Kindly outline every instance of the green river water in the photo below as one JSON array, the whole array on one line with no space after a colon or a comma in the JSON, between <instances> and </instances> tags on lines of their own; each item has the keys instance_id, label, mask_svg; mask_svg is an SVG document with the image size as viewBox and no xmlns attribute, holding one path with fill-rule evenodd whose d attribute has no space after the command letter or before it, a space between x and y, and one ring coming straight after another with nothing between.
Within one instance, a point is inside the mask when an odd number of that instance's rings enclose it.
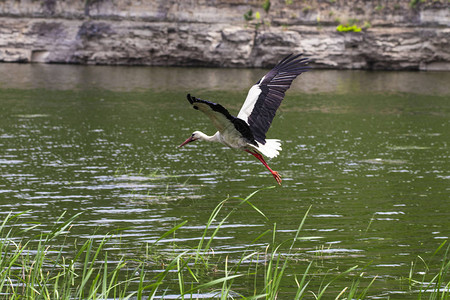
<instances>
[{"instance_id":1,"label":"green river water","mask_svg":"<svg viewBox=\"0 0 450 300\"><path fill-rule=\"evenodd\" d=\"M70 236L81 241L91 237L99 237L118 228L124 228L119 238L110 240L109 251L139 256L145 247L178 223L189 221L176 234L161 241L162 251L178 251L196 246L211 212L218 203L228 197L244 197L259 189L276 185L275 180L253 156L215 144L193 143L180 149L176 147L196 129L212 135L215 131L207 117L191 108L185 97L188 92L200 98L220 103L236 116L248 90L267 70L182 68L118 67L0 64L0 220L10 213L29 211L21 217L23 221L43 223L28 233L30 237L49 229L63 212L68 216L83 212L71 230ZM374 298L407 299L411 296L400 279L408 276L411 264L419 256L428 258L450 235L450 73L337 71L313 71L300 75L289 90L267 137L282 139L283 152L267 163L283 177L283 186L261 191L252 198L252 203L267 216L267 220L249 206L242 206L223 226L212 245L215 256L239 257L250 244L263 253L272 234L252 244L255 238L276 224L276 239L281 242L292 238L306 211L311 208L293 252L288 274L282 285L280 299L291 299L295 289L294 274L302 274L309 262L314 259L318 279L310 285L316 291L324 275L331 280L338 273L356 265L367 282L377 276L369 294ZM352 279L338 279L329 290L334 298ZM247 288L244 284L238 288L245 294Z\"/></svg>"}]
</instances>

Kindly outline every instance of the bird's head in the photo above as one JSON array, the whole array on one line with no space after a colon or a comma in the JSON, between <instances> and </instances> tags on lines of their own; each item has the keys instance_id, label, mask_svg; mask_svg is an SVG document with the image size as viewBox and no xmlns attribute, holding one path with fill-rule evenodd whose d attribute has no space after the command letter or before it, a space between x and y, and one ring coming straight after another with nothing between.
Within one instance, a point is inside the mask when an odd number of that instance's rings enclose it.
<instances>
[{"instance_id":1,"label":"bird's head","mask_svg":"<svg viewBox=\"0 0 450 300\"><path fill-rule=\"evenodd\" d=\"M197 140L201 140L203 135L200 131L194 131L191 136L185 141L180 145L177 147L182 147L187 144L191 142L193 142Z\"/></svg>"}]
</instances>

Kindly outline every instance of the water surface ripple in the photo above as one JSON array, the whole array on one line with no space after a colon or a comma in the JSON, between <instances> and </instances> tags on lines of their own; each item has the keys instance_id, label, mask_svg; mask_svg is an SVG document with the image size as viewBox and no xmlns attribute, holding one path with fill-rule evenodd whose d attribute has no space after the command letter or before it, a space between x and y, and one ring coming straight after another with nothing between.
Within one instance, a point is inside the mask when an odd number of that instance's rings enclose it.
<instances>
[{"instance_id":1,"label":"water surface ripple","mask_svg":"<svg viewBox=\"0 0 450 300\"><path fill-rule=\"evenodd\" d=\"M50 230L64 211L68 217L83 211L71 230L71 236L78 239L102 239L106 233L121 229L120 234L108 243L109 251L139 255L169 229L186 220L187 224L174 235L167 236L159 242L165 252L179 252L197 246L210 214L218 203L228 197L245 197L257 189L276 184L261 164L251 156L216 145L197 143L180 149L176 148L193 130L201 130L211 134L214 130L206 117L190 108L185 98L186 93L221 103L235 115L250 87L266 70L69 66L0 64L0 215L2 219L11 212L26 212L21 218L26 222L43 223L28 232L30 237ZM408 275L410 264L418 255L430 255L450 234L450 158L450 105L450 73L335 71L312 71L299 78L288 93L267 137L283 140L283 152L268 163L283 176L283 187L261 191L251 201L267 216L267 220L250 207L242 207L226 221L212 245L212 250L218 255L230 255L230 260L238 258L261 233L277 224L277 241L292 239L306 211L311 209L295 251L291 253L293 274L301 274L310 259L315 259L322 270L344 270L355 265L371 265L366 274L367 278L379 277L372 288L374 296L400 295L398 278ZM255 242L251 247L264 250L269 239ZM285 292L293 291L293 282L286 282Z\"/></svg>"}]
</instances>

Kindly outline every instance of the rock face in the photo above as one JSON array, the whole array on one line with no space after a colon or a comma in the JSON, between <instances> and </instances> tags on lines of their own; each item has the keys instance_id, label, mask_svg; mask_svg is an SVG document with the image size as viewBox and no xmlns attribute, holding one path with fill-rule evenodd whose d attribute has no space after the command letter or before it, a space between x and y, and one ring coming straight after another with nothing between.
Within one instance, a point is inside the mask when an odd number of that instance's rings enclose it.
<instances>
[{"instance_id":1,"label":"rock face","mask_svg":"<svg viewBox=\"0 0 450 300\"><path fill-rule=\"evenodd\" d=\"M238 67L270 67L286 54L301 52L312 58L314 67L346 69L450 70L450 6L448 0L394 0L314 0L310 1L290 0L273 0L267 13L262 8L263 0L197 0L185 1L163 0L87 0L67 1L45 0L2 0L0 4L0 62L73 63L80 64L211 66ZM355 25L359 32L340 32L335 29L338 24ZM243 16L251 10L253 18L246 21Z\"/></svg>"}]
</instances>

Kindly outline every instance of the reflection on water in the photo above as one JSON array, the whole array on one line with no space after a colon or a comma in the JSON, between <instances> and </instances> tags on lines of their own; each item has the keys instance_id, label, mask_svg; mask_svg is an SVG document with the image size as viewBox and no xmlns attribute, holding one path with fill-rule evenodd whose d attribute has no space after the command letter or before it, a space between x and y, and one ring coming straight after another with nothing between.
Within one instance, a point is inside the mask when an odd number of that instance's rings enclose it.
<instances>
[{"instance_id":1,"label":"reflection on water","mask_svg":"<svg viewBox=\"0 0 450 300\"><path fill-rule=\"evenodd\" d=\"M100 88L117 91L149 90L176 90L180 91L191 90L246 90L268 71L263 69L226 69L204 68L174 68L152 67L94 66L27 64L20 65L0 64L0 88L44 88L54 90L74 90ZM450 78L450 72L386 72L318 70L302 76L301 80L295 80L290 89L291 92L321 93L335 93L342 94L359 92L408 93L435 95L448 95Z\"/></svg>"},{"instance_id":2,"label":"reflection on water","mask_svg":"<svg viewBox=\"0 0 450 300\"><path fill-rule=\"evenodd\" d=\"M219 202L227 197L245 197L256 189L276 184L270 174L251 156L216 145L196 143L181 149L175 148L195 129L213 132L208 119L190 108L185 99L185 92L194 90L199 97L217 100L234 112L238 110L247 88L263 74L263 70L69 66L45 65L5 65L0 65L0 216L30 210L21 218L44 223L29 232L30 236L48 229L65 210L69 216L83 211L71 232L78 239L101 238L103 234L122 227L120 239L111 241L109 248L137 254L167 231L184 220L189 222L174 236L168 236L160 242L167 251L182 251L198 243L210 213ZM296 273L303 272L307 260L316 259L324 271L373 263L365 274L379 278L372 288L374 295L386 295L399 289L395 279L408 274L411 261L417 256L433 252L441 242L449 237L450 162L449 157L450 126L449 73L416 73L344 71L313 71L301 76L289 92L268 135L283 140L283 153L269 164L283 175L283 187L261 191L251 201L268 217L268 221L250 207L241 207L224 225L212 246L216 254L241 254L254 239L277 223L277 240L282 241L292 238L307 209L312 207L294 254ZM262 240L253 246L264 250L267 241ZM293 283L286 283L285 291L292 289Z\"/></svg>"}]
</instances>

